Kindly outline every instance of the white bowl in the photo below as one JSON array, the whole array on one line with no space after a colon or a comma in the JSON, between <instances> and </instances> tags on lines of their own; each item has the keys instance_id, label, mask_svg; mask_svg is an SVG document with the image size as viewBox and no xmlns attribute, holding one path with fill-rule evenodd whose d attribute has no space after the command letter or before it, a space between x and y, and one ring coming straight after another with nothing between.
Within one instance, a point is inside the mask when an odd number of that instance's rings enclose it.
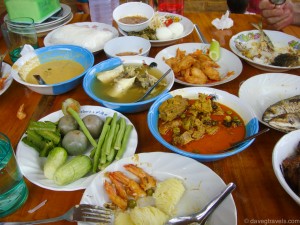
<instances>
[{"instance_id":1,"label":"white bowl","mask_svg":"<svg viewBox=\"0 0 300 225\"><path fill-rule=\"evenodd\" d=\"M279 182L284 189L290 196L294 201L300 205L300 198L290 187L287 183L280 168L282 163L284 159L295 154L296 148L300 140L300 130L296 130L289 133L283 136L277 143L274 148L272 156L272 163L275 174Z\"/></svg>"},{"instance_id":2,"label":"white bowl","mask_svg":"<svg viewBox=\"0 0 300 225\"><path fill-rule=\"evenodd\" d=\"M84 48L78 46L72 45L56 45L40 48L21 57L13 64L11 73L14 80L30 89L35 92L46 95L56 95L64 93L69 91L74 88L82 82L83 77L87 71L89 69L93 66L94 62L94 57L92 53L88 50ZM79 63L83 66L84 70L81 74L71 79L59 83L46 85L32 84L25 81L21 78L19 74L19 70L25 66L27 66L29 71L34 68L29 68L32 66L27 63L34 58L37 57L40 63L50 62L51 61L60 59L63 60L72 60Z\"/></svg>"},{"instance_id":3,"label":"white bowl","mask_svg":"<svg viewBox=\"0 0 300 225\"><path fill-rule=\"evenodd\" d=\"M150 5L140 2L130 2L119 5L113 12L113 18L116 22L117 23L119 28L123 30L128 32L131 31L139 31L143 30L148 27L149 24L154 15L154 10ZM137 16L137 15L145 17L149 18L148 19L148 20L142 23L136 24L126 24L119 21L122 18L129 16Z\"/></svg>"},{"instance_id":4,"label":"white bowl","mask_svg":"<svg viewBox=\"0 0 300 225\"><path fill-rule=\"evenodd\" d=\"M144 56L148 56L151 46L151 45L150 41L140 37L130 36L121 36L123 37L118 37L111 40L107 42L104 46L104 50L108 58L114 57L118 57L117 54L127 52L134 52L139 53L136 55Z\"/></svg>"}]
</instances>

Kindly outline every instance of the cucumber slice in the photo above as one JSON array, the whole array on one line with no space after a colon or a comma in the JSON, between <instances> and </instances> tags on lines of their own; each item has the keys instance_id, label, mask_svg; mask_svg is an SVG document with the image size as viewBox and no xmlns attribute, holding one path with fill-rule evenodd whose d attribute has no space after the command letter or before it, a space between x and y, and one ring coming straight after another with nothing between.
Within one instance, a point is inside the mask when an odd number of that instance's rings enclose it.
<instances>
[{"instance_id":1,"label":"cucumber slice","mask_svg":"<svg viewBox=\"0 0 300 225\"><path fill-rule=\"evenodd\" d=\"M210 45L209 52L209 56L212 60L216 61L219 60L220 56L220 46L219 42L213 39Z\"/></svg>"}]
</instances>

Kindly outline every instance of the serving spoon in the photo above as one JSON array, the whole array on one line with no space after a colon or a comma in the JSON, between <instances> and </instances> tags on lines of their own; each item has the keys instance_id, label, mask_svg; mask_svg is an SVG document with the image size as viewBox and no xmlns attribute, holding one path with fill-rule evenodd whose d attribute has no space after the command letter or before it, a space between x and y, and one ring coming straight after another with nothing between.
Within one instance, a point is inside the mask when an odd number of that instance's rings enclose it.
<instances>
[{"instance_id":1,"label":"serving spoon","mask_svg":"<svg viewBox=\"0 0 300 225\"><path fill-rule=\"evenodd\" d=\"M46 83L40 75L33 75L33 76L37 81L40 85L46 85Z\"/></svg>"},{"instance_id":2,"label":"serving spoon","mask_svg":"<svg viewBox=\"0 0 300 225\"><path fill-rule=\"evenodd\" d=\"M171 72L171 69L170 69L162 75L154 84L150 87L142 97L135 101L135 102L139 102L145 99L152 91L160 82L164 78Z\"/></svg>"},{"instance_id":3,"label":"serving spoon","mask_svg":"<svg viewBox=\"0 0 300 225\"><path fill-rule=\"evenodd\" d=\"M232 144L231 145L230 147L222 151L224 152L229 151L245 142L246 141L250 140L270 130L269 128L266 128L253 135L251 135L247 137L240 141L236 142Z\"/></svg>"}]
</instances>

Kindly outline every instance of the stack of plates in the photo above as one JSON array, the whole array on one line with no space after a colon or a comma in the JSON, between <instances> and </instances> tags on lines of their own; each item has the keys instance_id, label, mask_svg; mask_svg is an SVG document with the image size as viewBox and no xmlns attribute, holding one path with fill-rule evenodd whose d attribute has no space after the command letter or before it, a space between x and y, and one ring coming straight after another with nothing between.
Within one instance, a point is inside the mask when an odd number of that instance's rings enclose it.
<instances>
[{"instance_id":1,"label":"stack of plates","mask_svg":"<svg viewBox=\"0 0 300 225\"><path fill-rule=\"evenodd\" d=\"M39 37L43 37L44 36L51 31L70 22L73 17L73 14L70 7L68 5L62 4L61 5L61 10L60 10L56 13L43 22L41 23L36 23L35 26L37 34ZM8 16L7 14L4 18L4 19L8 18Z\"/></svg>"}]
</instances>

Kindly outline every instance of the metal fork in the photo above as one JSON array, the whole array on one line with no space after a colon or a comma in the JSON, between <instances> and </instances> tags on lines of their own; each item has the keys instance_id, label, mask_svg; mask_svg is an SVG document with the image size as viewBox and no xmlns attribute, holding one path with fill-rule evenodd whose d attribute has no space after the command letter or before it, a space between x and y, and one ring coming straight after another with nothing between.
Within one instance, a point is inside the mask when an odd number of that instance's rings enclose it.
<instances>
[{"instance_id":1,"label":"metal fork","mask_svg":"<svg viewBox=\"0 0 300 225\"><path fill-rule=\"evenodd\" d=\"M21 222L6 222L0 223L0 225L18 225L41 224L55 222L65 220L72 222L87 222L96 223L107 224L111 224L113 220L113 212L112 210L97 206L93 205L86 204L82 204L80 205L76 205L64 214L58 217L51 218L47 219L33 221Z\"/></svg>"},{"instance_id":2,"label":"metal fork","mask_svg":"<svg viewBox=\"0 0 300 225\"><path fill-rule=\"evenodd\" d=\"M235 188L237 186L233 183L229 183L223 191L206 205L202 210L196 213L192 214L188 216L181 216L173 218L166 222L165 225L175 225L173 224L180 225L184 225L192 223L195 223L199 225L204 225L206 222L208 218L220 204Z\"/></svg>"}]
</instances>

